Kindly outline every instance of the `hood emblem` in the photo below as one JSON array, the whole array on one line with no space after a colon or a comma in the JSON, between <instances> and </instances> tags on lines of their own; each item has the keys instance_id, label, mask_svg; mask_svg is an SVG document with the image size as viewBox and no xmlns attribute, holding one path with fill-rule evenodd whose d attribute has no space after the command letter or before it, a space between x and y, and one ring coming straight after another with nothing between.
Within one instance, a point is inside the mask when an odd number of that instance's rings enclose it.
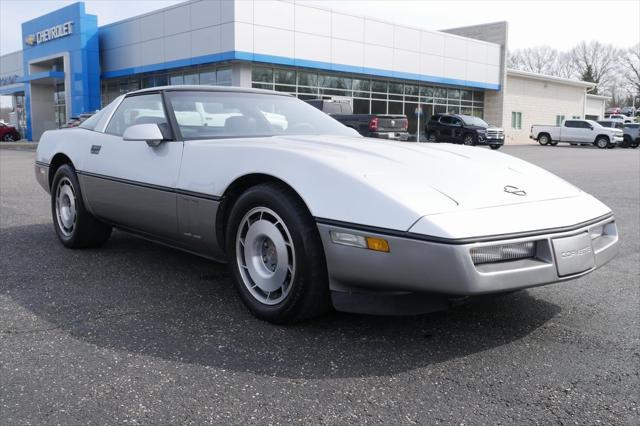
<instances>
[{"instance_id":1,"label":"hood emblem","mask_svg":"<svg viewBox=\"0 0 640 426\"><path fill-rule=\"evenodd\" d=\"M514 186L508 185L504 187L504 191L508 193L520 196L525 196L527 195L526 191Z\"/></svg>"}]
</instances>

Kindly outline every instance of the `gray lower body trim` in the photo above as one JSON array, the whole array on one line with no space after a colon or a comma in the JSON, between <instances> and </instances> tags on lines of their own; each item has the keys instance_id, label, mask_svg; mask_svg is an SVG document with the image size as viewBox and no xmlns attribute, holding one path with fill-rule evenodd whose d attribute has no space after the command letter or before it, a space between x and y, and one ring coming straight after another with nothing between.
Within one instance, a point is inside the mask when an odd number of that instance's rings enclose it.
<instances>
[{"instance_id":1,"label":"gray lower body trim","mask_svg":"<svg viewBox=\"0 0 640 426\"><path fill-rule=\"evenodd\" d=\"M318 227L324 247L327 264L331 291L348 294L378 293L382 292L397 293L439 294L457 297L506 292L572 279L588 273L610 261L618 252L618 234L613 218L607 218L598 223L572 231L480 243L458 244L447 244L381 234L320 223ZM558 267L558 260L553 245L554 239L586 233L592 227L607 223L606 234L592 241L593 264L589 268L570 275L561 276ZM505 262L475 265L470 254L470 248L536 240L537 253L534 258ZM330 235L332 229L364 236L373 236L387 239L390 247L390 253L379 252L332 243Z\"/></svg>"},{"instance_id":2,"label":"gray lower body trim","mask_svg":"<svg viewBox=\"0 0 640 426\"><path fill-rule=\"evenodd\" d=\"M39 162L35 162L35 176L36 180L45 191L50 192L49 173L49 165L45 163Z\"/></svg>"}]
</instances>

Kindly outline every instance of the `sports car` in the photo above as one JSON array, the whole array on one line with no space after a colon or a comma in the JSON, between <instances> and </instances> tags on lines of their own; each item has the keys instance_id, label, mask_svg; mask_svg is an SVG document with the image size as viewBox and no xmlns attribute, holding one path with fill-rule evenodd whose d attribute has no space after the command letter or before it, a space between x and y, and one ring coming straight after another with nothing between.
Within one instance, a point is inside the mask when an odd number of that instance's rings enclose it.
<instances>
[{"instance_id":1,"label":"sports car","mask_svg":"<svg viewBox=\"0 0 640 426\"><path fill-rule=\"evenodd\" d=\"M446 144L403 143L364 138L319 110L289 95L254 89L193 86L170 86L139 90L120 97L77 127L45 132L38 146L35 173L39 184L50 193L53 224L60 242L69 249L95 247L107 242L114 227L166 245L228 264L233 282L243 303L259 318L276 323L290 323L315 316L332 309L359 313L412 314L437 310L472 296L501 293L578 278L609 262L618 250L618 232L612 211L597 199L545 170L508 155L475 147Z\"/></svg>"}]
</instances>

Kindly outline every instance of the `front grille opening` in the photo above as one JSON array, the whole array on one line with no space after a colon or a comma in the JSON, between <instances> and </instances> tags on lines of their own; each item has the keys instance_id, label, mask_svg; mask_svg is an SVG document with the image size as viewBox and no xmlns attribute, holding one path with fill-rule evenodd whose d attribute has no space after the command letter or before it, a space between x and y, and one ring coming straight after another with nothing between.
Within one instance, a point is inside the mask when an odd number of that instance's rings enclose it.
<instances>
[{"instance_id":1,"label":"front grille opening","mask_svg":"<svg viewBox=\"0 0 640 426\"><path fill-rule=\"evenodd\" d=\"M471 257L474 265L511 261L532 258L536 255L536 241L529 241L527 242L513 243L494 245L490 246L476 247L470 250Z\"/></svg>"}]
</instances>

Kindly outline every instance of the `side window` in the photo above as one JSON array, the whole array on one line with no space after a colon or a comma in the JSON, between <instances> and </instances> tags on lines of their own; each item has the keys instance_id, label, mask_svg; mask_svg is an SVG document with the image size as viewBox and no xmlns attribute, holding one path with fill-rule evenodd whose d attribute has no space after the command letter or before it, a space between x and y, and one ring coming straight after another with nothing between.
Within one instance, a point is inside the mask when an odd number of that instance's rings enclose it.
<instances>
[{"instance_id":1,"label":"side window","mask_svg":"<svg viewBox=\"0 0 640 426\"><path fill-rule=\"evenodd\" d=\"M589 129L591 128L591 124L585 121L577 121L578 127L585 129Z\"/></svg>"},{"instance_id":2,"label":"side window","mask_svg":"<svg viewBox=\"0 0 640 426\"><path fill-rule=\"evenodd\" d=\"M455 118L451 118L451 124L455 126L462 125L462 123L460 119Z\"/></svg>"},{"instance_id":3,"label":"side window","mask_svg":"<svg viewBox=\"0 0 640 426\"><path fill-rule=\"evenodd\" d=\"M441 124L449 125L452 124L452 118L448 116L441 116L440 121Z\"/></svg>"},{"instance_id":4,"label":"side window","mask_svg":"<svg viewBox=\"0 0 640 426\"><path fill-rule=\"evenodd\" d=\"M130 96L125 98L113 115L105 130L105 133L121 136L128 127L137 124L153 123L167 125L167 121L163 106L161 94L154 94Z\"/></svg>"},{"instance_id":5,"label":"side window","mask_svg":"<svg viewBox=\"0 0 640 426\"><path fill-rule=\"evenodd\" d=\"M575 128L579 127L578 124L577 126L575 121L566 120L568 121L565 121L565 127L571 128Z\"/></svg>"}]
</instances>

